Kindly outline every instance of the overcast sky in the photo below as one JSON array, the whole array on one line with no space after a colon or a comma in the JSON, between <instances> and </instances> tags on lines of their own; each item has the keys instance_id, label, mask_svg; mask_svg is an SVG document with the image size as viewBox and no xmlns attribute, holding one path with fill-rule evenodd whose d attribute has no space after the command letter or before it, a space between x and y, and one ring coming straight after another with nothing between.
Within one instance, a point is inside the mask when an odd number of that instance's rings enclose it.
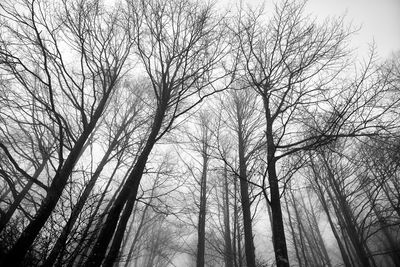
<instances>
[{"instance_id":1,"label":"overcast sky","mask_svg":"<svg viewBox=\"0 0 400 267\"><path fill-rule=\"evenodd\" d=\"M363 26L354 39L353 45L360 48L360 53L365 53L368 49L368 44L374 39L381 57L388 57L393 52L400 51L400 0L309 0L307 6L307 13L311 13L320 18L323 19L329 16L338 16L346 14L346 21L356 26ZM264 0L242 0L244 4L249 4L252 6L258 6L265 2ZM271 7L273 2L277 2L279 0L265 0L266 13L268 13L268 7ZM229 6L239 2L236 0L217 0L217 2L226 2Z\"/></svg>"},{"instance_id":2,"label":"overcast sky","mask_svg":"<svg viewBox=\"0 0 400 267\"><path fill-rule=\"evenodd\" d=\"M400 50L400 0L309 0L308 7L309 11L320 17L343 14L347 12L347 19L353 22L354 25L361 25L362 27L357 36L355 42L359 41L361 46L365 49L365 44L372 41L374 39L381 57L387 57L393 52Z\"/></svg>"}]
</instances>

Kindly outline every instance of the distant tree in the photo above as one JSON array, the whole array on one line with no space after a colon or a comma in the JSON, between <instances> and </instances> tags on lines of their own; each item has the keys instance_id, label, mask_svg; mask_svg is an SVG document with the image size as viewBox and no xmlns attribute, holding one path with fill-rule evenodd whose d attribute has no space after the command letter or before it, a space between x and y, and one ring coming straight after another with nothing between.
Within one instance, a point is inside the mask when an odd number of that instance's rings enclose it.
<instances>
[{"instance_id":1,"label":"distant tree","mask_svg":"<svg viewBox=\"0 0 400 267\"><path fill-rule=\"evenodd\" d=\"M344 143L336 142L336 146L332 145L330 148L319 149L315 156L310 158L314 175L315 183L321 184L328 199L334 210L338 224L342 232L342 237L349 253L354 262L358 262L365 266L373 266L376 264L373 257L370 255L371 247L369 246L364 224L370 213L369 209L366 209L368 202L365 198L359 197L362 190L363 185L358 182L355 175L355 166L346 157L344 153Z\"/></svg>"},{"instance_id":2,"label":"distant tree","mask_svg":"<svg viewBox=\"0 0 400 267\"><path fill-rule=\"evenodd\" d=\"M288 214L287 214L294 247L299 266L332 266L319 225L320 212L318 215L316 203L312 203L313 197L308 190L306 191L307 195L303 195L302 189L295 190L291 187L287 193L288 197L285 194L285 200ZM305 203L307 199L309 203Z\"/></svg>"},{"instance_id":3,"label":"distant tree","mask_svg":"<svg viewBox=\"0 0 400 267\"><path fill-rule=\"evenodd\" d=\"M257 111L258 98L253 92L240 88L225 94L226 100L221 100L221 105L228 114L228 123L227 127L232 129L236 139L237 149L237 157L238 161L237 165L239 169L236 175L239 181L241 206L243 214L244 239L246 259L247 266L255 266L256 257L255 256L255 250L253 238L251 206L250 191L250 185L254 185L254 182L250 184L251 173L250 163L256 153L260 151L264 144L262 134L258 129L262 126L262 114ZM224 158L225 162L228 159Z\"/></svg>"},{"instance_id":4,"label":"distant tree","mask_svg":"<svg viewBox=\"0 0 400 267\"><path fill-rule=\"evenodd\" d=\"M199 203L198 222L197 228L198 234L197 238L198 242L197 246L196 263L197 267L205 267L205 254L206 232L206 226L207 204L208 192L207 188L208 184L207 179L209 170L209 166L210 156L212 144L212 132L210 128L212 119L210 115L205 112L201 112L199 116L197 125L195 125L195 134L189 134L188 138L191 142L195 148L195 151L200 154L201 160L201 168L200 177L196 179L199 185L200 191Z\"/></svg>"}]
</instances>

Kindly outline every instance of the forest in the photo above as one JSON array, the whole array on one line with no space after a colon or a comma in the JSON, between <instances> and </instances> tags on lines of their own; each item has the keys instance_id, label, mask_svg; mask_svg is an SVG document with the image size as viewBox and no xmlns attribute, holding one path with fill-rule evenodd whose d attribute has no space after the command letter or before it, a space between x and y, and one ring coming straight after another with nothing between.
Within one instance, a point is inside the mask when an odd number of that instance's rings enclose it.
<instances>
[{"instance_id":1,"label":"forest","mask_svg":"<svg viewBox=\"0 0 400 267\"><path fill-rule=\"evenodd\" d=\"M345 15L318 20L306 12L307 1L279 0L270 8L253 8L240 1L226 9L216 2L193 0L16 0L1 0L0 5L0 266L47 266L162 267L166 266L283 267L373 267L400 266L400 51L385 58L380 56L374 43L369 44L368 54L362 55L351 45L360 27L346 23Z\"/></svg>"}]
</instances>

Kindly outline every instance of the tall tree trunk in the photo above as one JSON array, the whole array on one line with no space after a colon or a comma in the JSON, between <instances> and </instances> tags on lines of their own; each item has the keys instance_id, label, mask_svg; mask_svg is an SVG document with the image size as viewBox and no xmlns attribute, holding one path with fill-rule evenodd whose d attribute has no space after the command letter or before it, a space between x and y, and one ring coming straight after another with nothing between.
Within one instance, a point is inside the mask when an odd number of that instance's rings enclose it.
<instances>
[{"instance_id":1,"label":"tall tree trunk","mask_svg":"<svg viewBox=\"0 0 400 267\"><path fill-rule=\"evenodd\" d=\"M272 217L272 213L270 205L270 202L266 199L268 199L267 191L264 187L262 190L263 190L263 194L266 200L266 204L267 210L268 215L271 228L272 230L272 223L273 225ZM273 246L274 251L275 251L273 239L273 233L271 230L271 242Z\"/></svg>"},{"instance_id":2,"label":"tall tree trunk","mask_svg":"<svg viewBox=\"0 0 400 267\"><path fill-rule=\"evenodd\" d=\"M240 187L241 199L241 203L243 215L243 221L245 241L245 246L246 262L248 267L255 267L255 249L253 240L252 225L252 219L250 207L249 193L247 171L247 165L245 157L245 141L243 135L242 123L240 115L238 113L238 130L239 170Z\"/></svg>"},{"instance_id":3,"label":"tall tree trunk","mask_svg":"<svg viewBox=\"0 0 400 267\"><path fill-rule=\"evenodd\" d=\"M224 253L225 267L233 267L233 262L232 243L231 239L230 220L230 212L229 191L228 182L227 167L225 163L224 168L224 174L223 172L224 178L224 233L225 249Z\"/></svg>"},{"instance_id":4,"label":"tall tree trunk","mask_svg":"<svg viewBox=\"0 0 400 267\"><path fill-rule=\"evenodd\" d=\"M204 267L205 263L205 222L206 214L207 192L207 177L208 161L207 148L203 148L203 162L201 178L200 185L200 204L198 224L198 242L197 246L196 267ZM203 144L203 146L207 146L207 144Z\"/></svg>"},{"instance_id":5,"label":"tall tree trunk","mask_svg":"<svg viewBox=\"0 0 400 267\"><path fill-rule=\"evenodd\" d=\"M289 263L286 242L282 213L281 206L280 195L278 182L278 178L276 172L275 158L270 158L268 162L268 171L271 196L271 207L272 219L273 223L272 226L274 247L275 249L275 258L277 267L289 267Z\"/></svg>"},{"instance_id":6,"label":"tall tree trunk","mask_svg":"<svg viewBox=\"0 0 400 267\"><path fill-rule=\"evenodd\" d=\"M273 239L275 254L275 258L277 267L289 267L289 261L287 249L281 205L279 185L279 182L276 171L276 147L274 141L273 123L274 119L272 118L270 109L269 105L268 92L268 88L265 95L263 95L263 100L266 122L266 126L267 154L267 166L268 180L270 188L270 196L272 219L272 225Z\"/></svg>"},{"instance_id":7,"label":"tall tree trunk","mask_svg":"<svg viewBox=\"0 0 400 267\"><path fill-rule=\"evenodd\" d=\"M232 248L233 252L234 262L235 267L238 267L238 257L237 241L236 243L237 238L238 218L237 192L237 179L234 179L234 202L233 221L234 219L233 226L233 236L232 241L233 239L232 245L233 243Z\"/></svg>"},{"instance_id":8,"label":"tall tree trunk","mask_svg":"<svg viewBox=\"0 0 400 267\"><path fill-rule=\"evenodd\" d=\"M238 263L239 267L242 267L243 265L243 255L242 250L241 233L241 228L239 220L238 219L237 230L237 242L238 258Z\"/></svg>"}]
</instances>

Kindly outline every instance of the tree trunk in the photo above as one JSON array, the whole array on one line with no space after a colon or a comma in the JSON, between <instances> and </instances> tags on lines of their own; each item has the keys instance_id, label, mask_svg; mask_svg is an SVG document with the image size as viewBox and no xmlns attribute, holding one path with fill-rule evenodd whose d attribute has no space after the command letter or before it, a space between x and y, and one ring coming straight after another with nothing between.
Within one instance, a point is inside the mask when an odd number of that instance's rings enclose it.
<instances>
[{"instance_id":1,"label":"tree trunk","mask_svg":"<svg viewBox=\"0 0 400 267\"><path fill-rule=\"evenodd\" d=\"M239 267L242 267L243 265L243 257L242 250L241 233L241 229L239 219L237 222L237 242L238 258L238 263Z\"/></svg>"},{"instance_id":2,"label":"tree trunk","mask_svg":"<svg viewBox=\"0 0 400 267\"><path fill-rule=\"evenodd\" d=\"M309 261L309 254L307 246L307 244L305 244L305 240L304 236L305 234L303 230L302 223L302 219L298 210L298 209L295 197L292 191L290 191L290 194L293 207L295 212L297 228L298 230L299 242L304 261L305 265L306 266L310 266Z\"/></svg>"},{"instance_id":3,"label":"tree trunk","mask_svg":"<svg viewBox=\"0 0 400 267\"><path fill-rule=\"evenodd\" d=\"M316 243L316 244L319 248L320 253L322 258L323 265L325 266L332 267L332 265L321 233L318 224L316 217L315 211L313 205L311 201L311 198L309 193L307 193L307 199L308 197L311 213L310 224L314 226L315 231L311 231L315 239Z\"/></svg>"},{"instance_id":4,"label":"tree trunk","mask_svg":"<svg viewBox=\"0 0 400 267\"><path fill-rule=\"evenodd\" d=\"M297 244L296 233L294 229L294 228L291 216L289 207L289 203L286 197L285 195L285 197L286 207L290 230L292 237L293 243L295 250L296 257L298 261L299 265L299 267L303 267L302 261L299 252L299 248Z\"/></svg>"},{"instance_id":5,"label":"tree trunk","mask_svg":"<svg viewBox=\"0 0 400 267\"><path fill-rule=\"evenodd\" d=\"M141 233L142 228L145 222L146 215L149 205L146 205L143 211L139 224L132 242L131 245L126 262L124 266L124 267L128 267L129 263L130 259L131 260L134 250L134 249L136 246L137 240L138 240ZM137 257L136 260L137 262Z\"/></svg>"},{"instance_id":6,"label":"tree trunk","mask_svg":"<svg viewBox=\"0 0 400 267\"><path fill-rule=\"evenodd\" d=\"M385 219L380 215L378 211L376 211L376 207L374 205L374 211L376 214L378 218L379 224L380 224L388 245L390 253L389 254L395 266L400 266L400 254L398 253L400 250L400 246L399 241L393 238L392 232L391 234L388 229L389 229L388 225Z\"/></svg>"},{"instance_id":7,"label":"tree trunk","mask_svg":"<svg viewBox=\"0 0 400 267\"><path fill-rule=\"evenodd\" d=\"M121 191L120 191L109 212L106 220L102 228L98 238L90 255L85 264L86 267L93 266L98 266L102 263L110 241L114 234L119 219L126 202L130 198L136 200L137 193L147 160L157 139L157 136L161 128L167 105L167 101L164 101L157 109L151 131L144 148L138 158L131 173L129 175Z\"/></svg>"},{"instance_id":8,"label":"tree trunk","mask_svg":"<svg viewBox=\"0 0 400 267\"><path fill-rule=\"evenodd\" d=\"M242 124L240 115L238 113L238 131L239 169L240 187L241 199L241 203L243 215L243 221L245 241L245 246L246 262L248 267L255 267L255 249L253 240L252 225L252 219L250 207L249 192L248 184L247 179L247 165L245 157L245 143L242 131Z\"/></svg>"},{"instance_id":9,"label":"tree trunk","mask_svg":"<svg viewBox=\"0 0 400 267\"><path fill-rule=\"evenodd\" d=\"M349 206L345 196L343 196L342 192L339 187L338 183L330 169L330 165L329 167L326 161L325 164L328 170L328 178L333 189L335 197L338 202L340 208L336 212L340 212L343 217L346 227L345 229L351 241L359 260L363 267L370 267L371 263L368 256L365 248L366 244L362 242L359 230Z\"/></svg>"},{"instance_id":10,"label":"tree trunk","mask_svg":"<svg viewBox=\"0 0 400 267\"><path fill-rule=\"evenodd\" d=\"M197 246L196 267L204 267L205 263L205 223L206 213L207 191L207 177L208 161L207 148L205 147L203 153L203 163L201 179L200 184L201 184L200 189L200 205L198 225L198 242ZM203 144L205 146L208 144Z\"/></svg>"},{"instance_id":11,"label":"tree trunk","mask_svg":"<svg viewBox=\"0 0 400 267\"><path fill-rule=\"evenodd\" d=\"M29 180L22 190L17 196L14 200L12 204L9 208L5 214L5 215L0 218L0 233L2 232L18 207L29 191L34 183L34 181L33 180ZM48 159L49 158L45 158L42 163L32 176L33 179L37 179L43 170L47 163Z\"/></svg>"},{"instance_id":12,"label":"tree trunk","mask_svg":"<svg viewBox=\"0 0 400 267\"><path fill-rule=\"evenodd\" d=\"M351 267L352 265L349 260L349 256L342 242L342 239L339 234L336 228L330 213L329 209L322 191L318 194L324 210L329 222L332 231L338 244L341 254L343 261L345 267Z\"/></svg>"},{"instance_id":13,"label":"tree trunk","mask_svg":"<svg viewBox=\"0 0 400 267\"><path fill-rule=\"evenodd\" d=\"M90 234L90 238L81 238L79 243L74 250L67 266L71 267L75 265L82 266L87 255L89 255L89 252L92 247L90 244L96 240L97 234L96 234L101 228L102 223L103 219L110 208L114 200L116 195L120 190L122 186L123 182L126 178L125 176L120 186L118 187L110 201L100 216L98 222ZM93 213L94 214L98 214L101 206L108 190L120 165L121 161L118 161L106 185ZM88 236L89 231L92 227L95 217L92 215L82 235L83 236ZM82 247L84 247L82 255L86 256L85 257L81 256L76 264L75 263L76 258L78 257Z\"/></svg>"},{"instance_id":14,"label":"tree trunk","mask_svg":"<svg viewBox=\"0 0 400 267\"><path fill-rule=\"evenodd\" d=\"M67 240L68 236L70 232L74 226L77 219L84 206L102 171L104 167L108 162L110 154L115 147L117 143L119 137L121 132L123 131L119 131L111 144L104 155L95 172L92 176L85 188L83 192L78 201L72 210L70 217L67 223L64 227L52 250L50 254L44 263L42 267L49 267L53 266L59 254L61 249Z\"/></svg>"},{"instance_id":15,"label":"tree trunk","mask_svg":"<svg viewBox=\"0 0 400 267\"><path fill-rule=\"evenodd\" d=\"M238 267L238 259L237 255L238 255L236 242L237 238L238 219L238 215L237 198L237 179L234 179L234 208L233 221L234 219L233 226L233 237L232 248L233 252L234 262L235 267Z\"/></svg>"},{"instance_id":16,"label":"tree trunk","mask_svg":"<svg viewBox=\"0 0 400 267\"><path fill-rule=\"evenodd\" d=\"M275 258L277 267L289 267L289 261L287 249L281 205L280 196L279 183L276 171L276 147L274 141L273 122L274 120L271 115L270 106L269 108L268 88L265 88L266 92L263 96L263 102L266 122L266 126L267 154L267 166L268 180L270 188L270 196L272 219L272 225L273 239L275 254Z\"/></svg>"},{"instance_id":17,"label":"tree trunk","mask_svg":"<svg viewBox=\"0 0 400 267\"><path fill-rule=\"evenodd\" d=\"M111 246L104 263L103 266L108 267L112 267L114 263L117 259L120 249L121 245L128 221L132 212L136 198L137 197L133 198L130 198L127 203L125 207L121 217L116 231Z\"/></svg>"},{"instance_id":18,"label":"tree trunk","mask_svg":"<svg viewBox=\"0 0 400 267\"><path fill-rule=\"evenodd\" d=\"M47 195L42 202L38 211L35 217L25 229L16 243L6 256L2 264L12 266L19 266L27 252L54 209L61 195L71 173L82 152L82 150L86 142L102 114L107 102L110 91L101 100L91 120L86 129L84 129L68 156L62 168L58 171L53 179L51 184L47 191Z\"/></svg>"},{"instance_id":19,"label":"tree trunk","mask_svg":"<svg viewBox=\"0 0 400 267\"><path fill-rule=\"evenodd\" d=\"M233 267L233 262L232 243L231 239L230 220L230 214L229 209L230 211L229 198L229 193L227 169L226 163L224 166L224 218L224 231L225 249L224 253L225 267Z\"/></svg>"},{"instance_id":20,"label":"tree trunk","mask_svg":"<svg viewBox=\"0 0 400 267\"><path fill-rule=\"evenodd\" d=\"M271 207L272 219L273 223L272 226L274 247L275 249L275 256L277 267L289 267L289 263L286 242L282 213L281 206L280 195L278 182L278 178L276 174L276 170L275 159L271 157L268 161L268 178L270 186L271 200ZM269 147L268 150L272 150Z\"/></svg>"}]
</instances>

